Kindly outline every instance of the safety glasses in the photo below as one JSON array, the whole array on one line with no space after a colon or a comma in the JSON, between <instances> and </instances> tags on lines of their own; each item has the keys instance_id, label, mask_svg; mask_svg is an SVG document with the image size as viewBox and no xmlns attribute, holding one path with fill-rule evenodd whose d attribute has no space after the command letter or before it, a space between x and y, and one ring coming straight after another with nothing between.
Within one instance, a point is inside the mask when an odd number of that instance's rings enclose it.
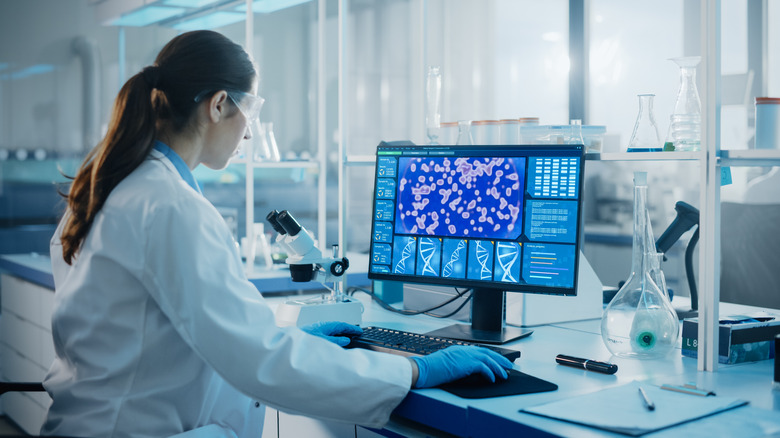
<instances>
[{"instance_id":1,"label":"safety glasses","mask_svg":"<svg viewBox=\"0 0 780 438\"><path fill-rule=\"evenodd\" d=\"M260 111L262 108L264 101L262 97L244 92L235 90L227 90L228 96L233 102L246 119L248 124L250 124L258 120ZM195 102L200 102L207 95L214 90L208 90L200 93L194 98Z\"/></svg>"},{"instance_id":2,"label":"safety glasses","mask_svg":"<svg viewBox=\"0 0 780 438\"><path fill-rule=\"evenodd\" d=\"M262 97L239 91L228 91L228 95L250 124L258 120L260 111L261 111L264 101Z\"/></svg>"}]
</instances>

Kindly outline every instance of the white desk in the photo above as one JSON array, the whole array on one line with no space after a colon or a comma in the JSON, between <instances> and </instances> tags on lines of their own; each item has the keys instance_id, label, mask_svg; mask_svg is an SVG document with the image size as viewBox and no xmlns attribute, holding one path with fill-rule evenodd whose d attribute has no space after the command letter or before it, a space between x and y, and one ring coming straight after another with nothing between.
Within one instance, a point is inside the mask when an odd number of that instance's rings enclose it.
<instances>
[{"instance_id":1,"label":"white desk","mask_svg":"<svg viewBox=\"0 0 780 438\"><path fill-rule=\"evenodd\" d=\"M780 391L772 391L773 360L732 365L721 365L716 373L698 372L696 359L681 356L679 349L662 360L642 360L613 358L601 341L599 319L537 327L530 337L505 345L522 351L522 357L515 362L515 368L528 374L556 383L560 389L552 392L476 400L467 400L438 389L414 390L398 408L392 422L378 434L386 436L438 436L447 433L458 436L492 437L499 436L575 436L579 437L622 436L518 412L522 408L588 393L638 380L658 385L665 383L679 384L694 382L701 387L713 390L719 395L750 400L750 405L653 434L648 436L700 436L710 438L721 436L745 438L780 433ZM444 326L453 322L424 316L407 317L391 313L370 302L365 294L359 293L355 296L365 303L364 325L375 325L422 333ZM23 256L0 256L0 269L38 287L53 289L48 257ZM560 353L617 363L620 368L613 376L556 365L554 358ZM728 314L742 313L749 308L721 303L721 312ZM342 431L330 432L326 426L318 436L345 436ZM314 436L294 432L282 433L286 425L278 424L281 436ZM372 436L373 432L357 427L357 436ZM266 427L267 436L275 436L276 427ZM285 297L269 298L269 303L275 305ZM299 416L291 421L301 421Z\"/></svg>"},{"instance_id":2,"label":"white desk","mask_svg":"<svg viewBox=\"0 0 780 438\"><path fill-rule=\"evenodd\" d=\"M505 347L520 350L523 354L515 363L515 369L557 384L560 389L551 392L485 399L464 399L438 389L413 390L396 411L394 422L387 426L387 432L416 436L414 422L426 427L419 436L437 435L428 428L458 436L573 436L582 437L625 436L518 412L523 408L589 393L637 380L656 385L666 383L680 385L691 382L715 392L720 396L734 397L750 401L750 405L655 433L649 436L700 436L710 438L717 436L763 436L780 433L780 391L772 390L773 360L720 366L717 373L698 372L696 359L681 356L680 346L663 360L642 360L613 357L603 344L600 333L600 319L535 327L532 336L505 345ZM373 304L368 304L363 325L376 325L422 333L445 325L450 322L423 316L407 317L395 315ZM554 356L563 354L616 363L620 367L616 375L608 375L557 365ZM728 314L743 312L747 307L721 303L721 311ZM364 294L357 294L363 300Z\"/></svg>"}]
</instances>

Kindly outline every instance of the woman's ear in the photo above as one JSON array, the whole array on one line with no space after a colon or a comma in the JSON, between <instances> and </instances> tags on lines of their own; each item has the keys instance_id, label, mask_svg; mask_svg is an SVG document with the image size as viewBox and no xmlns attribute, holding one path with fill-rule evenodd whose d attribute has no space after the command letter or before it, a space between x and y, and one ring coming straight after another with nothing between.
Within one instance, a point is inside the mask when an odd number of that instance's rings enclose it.
<instances>
[{"instance_id":1,"label":"woman's ear","mask_svg":"<svg viewBox=\"0 0 780 438\"><path fill-rule=\"evenodd\" d=\"M223 90L220 90L211 97L208 102L208 114L210 121L214 123L218 123L226 114L226 107L228 96L227 92Z\"/></svg>"}]
</instances>

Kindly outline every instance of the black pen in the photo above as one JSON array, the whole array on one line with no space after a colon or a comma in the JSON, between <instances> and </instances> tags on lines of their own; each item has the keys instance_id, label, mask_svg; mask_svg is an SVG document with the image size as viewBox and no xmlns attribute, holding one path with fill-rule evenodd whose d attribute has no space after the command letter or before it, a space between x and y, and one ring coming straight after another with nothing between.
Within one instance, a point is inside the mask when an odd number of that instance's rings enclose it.
<instances>
[{"instance_id":1,"label":"black pen","mask_svg":"<svg viewBox=\"0 0 780 438\"><path fill-rule=\"evenodd\" d=\"M616 364L591 360L560 354L556 358L556 362L560 364L607 374L613 374L617 372L618 368Z\"/></svg>"}]
</instances>

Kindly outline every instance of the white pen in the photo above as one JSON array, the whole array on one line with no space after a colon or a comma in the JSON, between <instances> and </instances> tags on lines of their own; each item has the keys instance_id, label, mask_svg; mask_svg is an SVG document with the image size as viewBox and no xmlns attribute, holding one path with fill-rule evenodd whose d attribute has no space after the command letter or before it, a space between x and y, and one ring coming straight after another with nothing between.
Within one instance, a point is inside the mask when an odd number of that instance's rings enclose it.
<instances>
[{"instance_id":1,"label":"white pen","mask_svg":"<svg viewBox=\"0 0 780 438\"><path fill-rule=\"evenodd\" d=\"M640 386L638 389L643 401L645 405L648 410L652 411L656 408L655 407L654 403L650 400L643 388Z\"/></svg>"}]
</instances>

